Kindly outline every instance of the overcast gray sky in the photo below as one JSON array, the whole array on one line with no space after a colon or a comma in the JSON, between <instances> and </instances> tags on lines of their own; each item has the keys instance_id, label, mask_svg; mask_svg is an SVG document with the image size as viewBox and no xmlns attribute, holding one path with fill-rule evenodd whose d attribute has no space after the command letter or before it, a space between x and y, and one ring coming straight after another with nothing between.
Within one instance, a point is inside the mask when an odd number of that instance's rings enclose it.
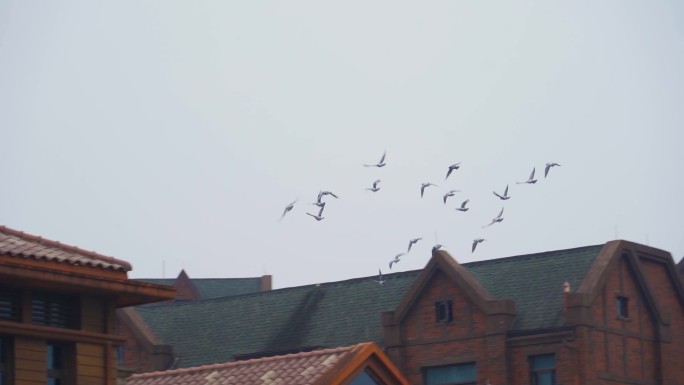
<instances>
[{"instance_id":1,"label":"overcast gray sky","mask_svg":"<svg viewBox=\"0 0 684 385\"><path fill-rule=\"evenodd\" d=\"M677 262L684 254L683 198L684 134L684 3L680 1L448 1L426 2L368 1L323 2L319 1L0 1L0 128L2 136L0 222L6 226L130 261L134 267L131 277L161 277L164 262L167 278L185 268L191 277L240 277L273 274L276 288L373 275L416 236L425 238L392 271L422 268L428 262L431 246L439 241L461 263L601 243L618 237L670 251ZM321 223L306 215L320 189L333 190L341 199L329 199ZM518 185L535 166L540 181L535 185ZM386 168L362 168L361 164L377 161L386 149ZM482 229L505 205L504 222ZM511 199L503 202L493 196L509 183ZM441 196L447 189L463 190L444 206ZM463 166L444 182L447 166L457 161ZM286 204L299 197L294 210L278 221ZM464 214L453 209L466 198L472 209ZM471 241L478 236L488 239L471 254ZM420 199L421 182L438 183ZM378 193L363 190L376 179L382 179ZM543 178L545 162L562 163Z\"/></svg>"}]
</instances>

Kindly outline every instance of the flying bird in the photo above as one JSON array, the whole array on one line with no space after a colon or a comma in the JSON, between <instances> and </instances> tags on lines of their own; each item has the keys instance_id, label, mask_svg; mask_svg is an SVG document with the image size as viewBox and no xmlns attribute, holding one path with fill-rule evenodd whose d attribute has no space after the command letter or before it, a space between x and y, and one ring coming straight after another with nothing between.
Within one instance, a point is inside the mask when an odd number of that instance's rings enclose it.
<instances>
[{"instance_id":1,"label":"flying bird","mask_svg":"<svg viewBox=\"0 0 684 385\"><path fill-rule=\"evenodd\" d=\"M367 167L383 167L387 164L383 161L385 160L386 152L385 150L380 160L377 164L365 164L362 166Z\"/></svg>"},{"instance_id":2,"label":"flying bird","mask_svg":"<svg viewBox=\"0 0 684 385\"><path fill-rule=\"evenodd\" d=\"M319 191L318 197L317 200L318 203L322 203L321 202L322 197L326 195L330 195L337 199L338 199L338 196L333 193L329 191Z\"/></svg>"},{"instance_id":3,"label":"flying bird","mask_svg":"<svg viewBox=\"0 0 684 385\"><path fill-rule=\"evenodd\" d=\"M555 166L561 166L560 164L551 162L553 163L546 163L545 170L545 178L546 178L550 169L551 168Z\"/></svg>"},{"instance_id":4,"label":"flying bird","mask_svg":"<svg viewBox=\"0 0 684 385\"><path fill-rule=\"evenodd\" d=\"M535 168L533 168L533 169L528 179L529 180L527 180L523 182L517 182L517 184L535 184L537 181L538 180L534 179L535 169Z\"/></svg>"},{"instance_id":5,"label":"flying bird","mask_svg":"<svg viewBox=\"0 0 684 385\"><path fill-rule=\"evenodd\" d=\"M320 221L324 219L324 217L323 217L319 214L320 215L315 215L307 212L306 214L313 217L314 218L318 221ZM321 210L322 212L322 209ZM320 214L320 211L319 212Z\"/></svg>"},{"instance_id":6,"label":"flying bird","mask_svg":"<svg viewBox=\"0 0 684 385\"><path fill-rule=\"evenodd\" d=\"M435 244L432 249L433 252L438 250L442 248L444 246L440 244Z\"/></svg>"},{"instance_id":7,"label":"flying bird","mask_svg":"<svg viewBox=\"0 0 684 385\"><path fill-rule=\"evenodd\" d=\"M448 171L446 175L445 180L449 177L453 170L458 170L460 167L461 162L458 162L448 167Z\"/></svg>"},{"instance_id":8,"label":"flying bird","mask_svg":"<svg viewBox=\"0 0 684 385\"><path fill-rule=\"evenodd\" d=\"M498 215L498 216L493 219L488 225L484 226L483 227L483 228L488 227L494 224L495 223L503 221L503 217L502 216L504 209L503 207L502 209Z\"/></svg>"},{"instance_id":9,"label":"flying bird","mask_svg":"<svg viewBox=\"0 0 684 385\"><path fill-rule=\"evenodd\" d=\"M506 200L510 198L510 196L508 196L508 189L509 187L508 184L505 190L503 195L499 195L498 193L494 191L493 194L500 198L502 200Z\"/></svg>"},{"instance_id":10,"label":"flying bird","mask_svg":"<svg viewBox=\"0 0 684 385\"><path fill-rule=\"evenodd\" d=\"M454 196L456 192L460 192L460 190L451 190L447 192L443 197L444 204L446 204L446 201L448 197L450 197Z\"/></svg>"},{"instance_id":11,"label":"flying bird","mask_svg":"<svg viewBox=\"0 0 684 385\"><path fill-rule=\"evenodd\" d=\"M369 190L373 192L376 192L381 188L376 186L382 181L378 179L379 180L374 181L373 184L372 188L366 188L366 190Z\"/></svg>"},{"instance_id":12,"label":"flying bird","mask_svg":"<svg viewBox=\"0 0 684 385\"><path fill-rule=\"evenodd\" d=\"M416 239L412 239L409 241L408 248L407 252L410 252L412 245L416 243L421 240L423 239L421 238L414 238Z\"/></svg>"},{"instance_id":13,"label":"flying bird","mask_svg":"<svg viewBox=\"0 0 684 385\"><path fill-rule=\"evenodd\" d=\"M469 208L465 207L466 205L469 201L469 199L468 199L463 202L462 203L460 207L456 208L455 209L459 211L463 211L464 212L469 210Z\"/></svg>"},{"instance_id":14,"label":"flying bird","mask_svg":"<svg viewBox=\"0 0 684 385\"><path fill-rule=\"evenodd\" d=\"M297 198L296 200L286 206L284 210L282 216L281 214L280 221L287 213L293 209L294 205L298 200Z\"/></svg>"},{"instance_id":15,"label":"flying bird","mask_svg":"<svg viewBox=\"0 0 684 385\"><path fill-rule=\"evenodd\" d=\"M390 271L391 269L393 264L400 262L400 257L406 254L404 253L400 253L396 255L392 261L390 261L389 265Z\"/></svg>"},{"instance_id":16,"label":"flying bird","mask_svg":"<svg viewBox=\"0 0 684 385\"><path fill-rule=\"evenodd\" d=\"M437 185L427 182L429 183L422 183L421 188L421 198L423 197L424 191L426 187L433 186L438 187Z\"/></svg>"},{"instance_id":17,"label":"flying bird","mask_svg":"<svg viewBox=\"0 0 684 385\"><path fill-rule=\"evenodd\" d=\"M474 240L472 245L472 249L471 253L474 252L478 244L482 242L486 239L478 238Z\"/></svg>"},{"instance_id":18,"label":"flying bird","mask_svg":"<svg viewBox=\"0 0 684 385\"><path fill-rule=\"evenodd\" d=\"M383 276L380 269L379 270L378 278L379 279L375 280L376 279L372 280L380 285L382 285L386 282L383 278Z\"/></svg>"}]
</instances>

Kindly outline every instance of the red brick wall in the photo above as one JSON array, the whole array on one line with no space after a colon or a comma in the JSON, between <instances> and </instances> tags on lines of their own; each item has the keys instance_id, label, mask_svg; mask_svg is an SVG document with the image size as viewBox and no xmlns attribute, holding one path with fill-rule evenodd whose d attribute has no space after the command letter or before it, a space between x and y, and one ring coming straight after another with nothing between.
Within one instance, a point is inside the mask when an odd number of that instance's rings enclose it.
<instances>
[{"instance_id":1,"label":"red brick wall","mask_svg":"<svg viewBox=\"0 0 684 385\"><path fill-rule=\"evenodd\" d=\"M618 378L624 380L637 381L653 379L656 375L653 363L655 359L655 319L652 314L643 292L639 287L626 258L620 258L619 262L615 269L609 273L602 291L595 299L593 306L594 321L597 327L592 333L595 358L594 370L597 378ZM629 304L629 318L625 319L617 315L617 296L624 296L628 298Z\"/></svg>"},{"instance_id":2,"label":"red brick wall","mask_svg":"<svg viewBox=\"0 0 684 385\"><path fill-rule=\"evenodd\" d=\"M463 291L441 272L437 271L399 325L403 347L388 349L388 353L412 384L423 385L422 368L460 362L476 362L478 383L484 383L487 379L493 384L506 384L505 338L503 334L486 336L486 314L476 307L465 295ZM452 300L453 321L446 323L435 322L435 301Z\"/></svg>"},{"instance_id":3,"label":"red brick wall","mask_svg":"<svg viewBox=\"0 0 684 385\"><path fill-rule=\"evenodd\" d=\"M664 313L665 318L669 320L669 333L671 337L671 342L665 342L661 344L663 379L663 384L684 384L684 309L677 295L676 288L672 278L667 273L667 265L646 259L641 259L641 264L644 275L662 312Z\"/></svg>"},{"instance_id":4,"label":"red brick wall","mask_svg":"<svg viewBox=\"0 0 684 385\"><path fill-rule=\"evenodd\" d=\"M149 354L137 340L131 330L127 326L126 324L117 319L117 334L122 337L126 338L126 344L124 348L124 364L119 366L119 367L132 370L135 372L143 372L152 370L149 360Z\"/></svg>"}]
</instances>

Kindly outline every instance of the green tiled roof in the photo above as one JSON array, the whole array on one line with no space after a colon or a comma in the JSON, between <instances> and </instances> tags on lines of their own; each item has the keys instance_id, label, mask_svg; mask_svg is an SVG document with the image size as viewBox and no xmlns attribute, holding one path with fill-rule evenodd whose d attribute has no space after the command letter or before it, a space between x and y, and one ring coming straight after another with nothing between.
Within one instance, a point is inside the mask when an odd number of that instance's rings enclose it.
<instances>
[{"instance_id":1,"label":"green tiled roof","mask_svg":"<svg viewBox=\"0 0 684 385\"><path fill-rule=\"evenodd\" d=\"M197 289L202 298L206 299L252 293L260 291L260 276L253 278L192 278L190 279ZM176 279L151 279L146 278L135 280L146 282L167 285L173 285Z\"/></svg>"},{"instance_id":2,"label":"green tiled roof","mask_svg":"<svg viewBox=\"0 0 684 385\"><path fill-rule=\"evenodd\" d=\"M385 275L386 282L381 286L369 278L365 278L282 289L252 294L178 303L140 306L135 308L154 332L166 344L171 344L180 359L180 368L232 360L234 356L259 352L282 351L311 347L329 347L346 346L363 341L381 342L383 334L380 312L394 309L413 282L419 271Z\"/></svg>"},{"instance_id":3,"label":"green tiled roof","mask_svg":"<svg viewBox=\"0 0 684 385\"><path fill-rule=\"evenodd\" d=\"M382 345L383 335L381 312L395 309L421 271L416 270L385 275L387 281L382 287L368 278L363 278L197 301L145 305L136 308L157 336L166 344L172 345L180 359L180 368L232 360L236 356L259 352L283 351L316 347L346 346L371 340ZM517 313L514 330L527 330L560 326L563 282L568 281L573 290L577 288L603 246L599 245L462 264L495 298L515 300Z\"/></svg>"},{"instance_id":4,"label":"green tiled roof","mask_svg":"<svg viewBox=\"0 0 684 385\"><path fill-rule=\"evenodd\" d=\"M477 279L492 296L499 299L511 299L515 301L517 314L513 330L527 330L562 326L563 283L570 282L572 292L578 288L603 245L597 245L571 249L518 256L463 264L466 269Z\"/></svg>"}]
</instances>

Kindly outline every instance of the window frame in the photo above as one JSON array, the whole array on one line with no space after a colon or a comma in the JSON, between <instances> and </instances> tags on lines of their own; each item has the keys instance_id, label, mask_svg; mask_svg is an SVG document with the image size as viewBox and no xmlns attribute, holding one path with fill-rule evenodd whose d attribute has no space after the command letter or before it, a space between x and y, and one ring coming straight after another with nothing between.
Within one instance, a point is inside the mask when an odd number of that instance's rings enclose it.
<instances>
[{"instance_id":1,"label":"window frame","mask_svg":"<svg viewBox=\"0 0 684 385\"><path fill-rule=\"evenodd\" d=\"M13 374L13 346L11 337L3 335L0 335L0 385L8 385L13 383L12 372Z\"/></svg>"},{"instance_id":2,"label":"window frame","mask_svg":"<svg viewBox=\"0 0 684 385\"><path fill-rule=\"evenodd\" d=\"M551 375L551 385L556 385L557 383L556 368L557 370L557 358L555 353L544 353L540 354L528 355L528 361L530 372L530 385L539 385L539 374L550 373ZM552 356L554 360L554 367L534 368L533 361L537 358L548 357Z\"/></svg>"},{"instance_id":3,"label":"window frame","mask_svg":"<svg viewBox=\"0 0 684 385\"><path fill-rule=\"evenodd\" d=\"M623 319L629 319L629 297L622 294L618 294L615 301L616 307L616 317Z\"/></svg>"},{"instance_id":4,"label":"window frame","mask_svg":"<svg viewBox=\"0 0 684 385\"><path fill-rule=\"evenodd\" d=\"M74 384L73 378L74 378L75 367L74 348L73 344L51 341L46 341L46 374L49 385L51 379L59 380L56 383L60 385L70 385ZM50 363L56 361L54 357L50 358L50 346L59 347L60 350L57 357L61 365L57 368L51 368Z\"/></svg>"},{"instance_id":5,"label":"window frame","mask_svg":"<svg viewBox=\"0 0 684 385\"><path fill-rule=\"evenodd\" d=\"M16 288L4 286L0 286L1 297L0 298L0 315L7 315L0 318L0 320L11 322L22 322L22 295L23 295L21 290Z\"/></svg>"},{"instance_id":6,"label":"window frame","mask_svg":"<svg viewBox=\"0 0 684 385\"><path fill-rule=\"evenodd\" d=\"M68 329L80 329L80 301L79 296L61 293L52 293L37 291L31 291L29 304L31 313L30 322L35 325Z\"/></svg>"},{"instance_id":7,"label":"window frame","mask_svg":"<svg viewBox=\"0 0 684 385\"><path fill-rule=\"evenodd\" d=\"M446 299L444 300L440 300L435 302L435 322L440 323L448 323L453 321L453 303L451 299Z\"/></svg>"},{"instance_id":8,"label":"window frame","mask_svg":"<svg viewBox=\"0 0 684 385\"><path fill-rule=\"evenodd\" d=\"M450 364L433 366L425 367L422 368L423 376L423 383L427 385L431 385L428 383L428 372L431 370L450 367L459 367L472 366L475 374L473 379L464 381L453 382L449 382L437 384L431 384L434 385L477 385L477 365L476 361L468 361L466 362L462 362Z\"/></svg>"}]
</instances>

